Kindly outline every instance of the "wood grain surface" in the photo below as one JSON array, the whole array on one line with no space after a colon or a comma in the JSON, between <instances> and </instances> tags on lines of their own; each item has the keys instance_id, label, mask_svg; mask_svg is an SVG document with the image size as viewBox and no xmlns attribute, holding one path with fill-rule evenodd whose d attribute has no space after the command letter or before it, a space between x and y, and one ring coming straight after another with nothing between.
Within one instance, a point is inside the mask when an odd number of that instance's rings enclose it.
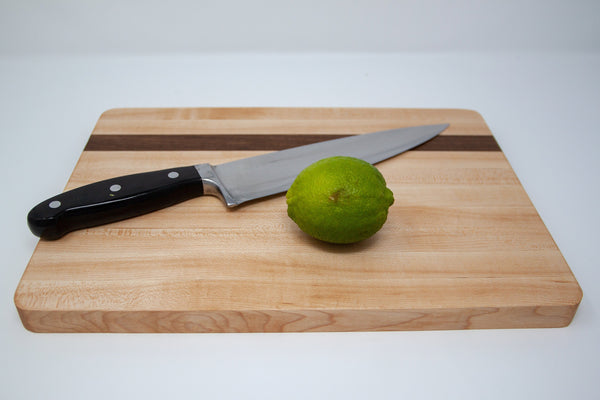
<instances>
[{"instance_id":1,"label":"wood grain surface","mask_svg":"<svg viewBox=\"0 0 600 400\"><path fill-rule=\"evenodd\" d=\"M396 198L385 226L375 236L354 245L331 245L314 240L302 233L286 214L285 196L277 195L229 210L214 197L202 197L141 217L68 234L58 241L39 241L13 298L25 328L38 332L281 332L559 327L570 324L582 296L582 290L481 116L476 111L447 109L244 108L169 108L165 109L111 109L101 115L65 189L124 174L206 162L217 164L282 148L337 137L413 125L447 123L451 126L430 144L377 164Z\"/></svg>"}]
</instances>

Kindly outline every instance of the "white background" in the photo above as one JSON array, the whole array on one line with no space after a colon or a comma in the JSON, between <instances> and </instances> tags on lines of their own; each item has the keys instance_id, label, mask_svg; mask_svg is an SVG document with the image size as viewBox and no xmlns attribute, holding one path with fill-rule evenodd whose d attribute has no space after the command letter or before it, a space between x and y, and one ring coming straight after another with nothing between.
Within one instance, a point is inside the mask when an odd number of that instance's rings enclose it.
<instances>
[{"instance_id":1,"label":"white background","mask_svg":"<svg viewBox=\"0 0 600 400\"><path fill-rule=\"evenodd\" d=\"M598 262L599 191L600 31L600 1L330 1L65 1L18 1L0 1L0 148L2 224L0 245L3 258L0 282L0 399L214 398L475 399L600 399L600 266ZM321 106L466 108L478 110L487 122L582 287L585 296L570 327L546 329L364 333L250 334L36 334L24 330L13 303L14 291L38 240L26 228L25 217L31 206L63 189L99 115L108 108L154 106Z\"/></svg>"}]
</instances>

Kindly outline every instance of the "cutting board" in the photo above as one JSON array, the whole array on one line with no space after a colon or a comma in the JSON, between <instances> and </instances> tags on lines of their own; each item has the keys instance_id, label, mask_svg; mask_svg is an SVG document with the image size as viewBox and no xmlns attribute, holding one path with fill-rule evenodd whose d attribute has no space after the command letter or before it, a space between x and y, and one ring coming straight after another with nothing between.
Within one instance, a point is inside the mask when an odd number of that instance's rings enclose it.
<instances>
[{"instance_id":1,"label":"cutting board","mask_svg":"<svg viewBox=\"0 0 600 400\"><path fill-rule=\"evenodd\" d=\"M39 241L13 298L25 328L38 332L263 332L356 331L560 327L570 324L582 297L581 288L480 114L472 110L442 109L298 108L168 108L164 109L110 109L101 115L65 189L120 175L207 162L215 164L325 139L415 125L449 123L450 127L437 138L406 153L377 164L396 198L385 225L375 236L353 245L324 244L305 235L286 214L285 195L277 195L229 210L215 197L200 197L145 216L71 233L57 241Z\"/></svg>"}]
</instances>

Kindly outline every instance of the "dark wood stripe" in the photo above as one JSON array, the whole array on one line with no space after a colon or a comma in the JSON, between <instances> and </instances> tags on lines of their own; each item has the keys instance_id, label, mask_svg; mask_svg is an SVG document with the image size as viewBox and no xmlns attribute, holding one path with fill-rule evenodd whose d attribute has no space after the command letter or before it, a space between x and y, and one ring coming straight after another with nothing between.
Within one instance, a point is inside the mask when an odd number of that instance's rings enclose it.
<instances>
[{"instance_id":1,"label":"dark wood stripe","mask_svg":"<svg viewBox=\"0 0 600 400\"><path fill-rule=\"evenodd\" d=\"M217 150L231 151L236 150L279 150L339 138L346 137L352 135L308 134L289 135L283 134L242 134L160 135L116 135L94 134L90 138L84 150L89 151L181 151L204 150L210 151ZM500 151L499 146L492 135L483 136L450 135L452 136L439 136L413 149L419 151Z\"/></svg>"},{"instance_id":2,"label":"dark wood stripe","mask_svg":"<svg viewBox=\"0 0 600 400\"><path fill-rule=\"evenodd\" d=\"M453 135L451 136L438 136L431 140L413 149L413 150L428 151L501 151L500 147L492 135L480 136L458 135Z\"/></svg>"},{"instance_id":3,"label":"dark wood stripe","mask_svg":"<svg viewBox=\"0 0 600 400\"><path fill-rule=\"evenodd\" d=\"M198 150L279 150L322 141L344 137L349 135L326 135L318 134L300 135L266 134L213 134L191 135L92 135L86 146L85 150L92 151L117 151L121 150L138 151L151 151L168 150L175 151Z\"/></svg>"}]
</instances>

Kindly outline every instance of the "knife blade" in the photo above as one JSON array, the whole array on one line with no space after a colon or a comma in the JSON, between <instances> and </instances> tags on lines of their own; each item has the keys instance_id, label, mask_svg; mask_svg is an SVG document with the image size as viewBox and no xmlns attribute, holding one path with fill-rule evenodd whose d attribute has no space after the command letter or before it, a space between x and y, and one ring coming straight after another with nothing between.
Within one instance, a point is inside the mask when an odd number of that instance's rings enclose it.
<instances>
[{"instance_id":1,"label":"knife blade","mask_svg":"<svg viewBox=\"0 0 600 400\"><path fill-rule=\"evenodd\" d=\"M72 231L110 223L155 211L203 195L217 196L229 207L234 207L249 201L287 191L300 171L318 160L333 156L346 156L355 157L374 164L399 154L432 139L447 128L449 124L438 124L395 129L352 136L301 146L238 160L214 166L206 163L121 176L82 186L51 197L32 208L27 217L28 226L33 234L47 240L55 240Z\"/></svg>"}]
</instances>

